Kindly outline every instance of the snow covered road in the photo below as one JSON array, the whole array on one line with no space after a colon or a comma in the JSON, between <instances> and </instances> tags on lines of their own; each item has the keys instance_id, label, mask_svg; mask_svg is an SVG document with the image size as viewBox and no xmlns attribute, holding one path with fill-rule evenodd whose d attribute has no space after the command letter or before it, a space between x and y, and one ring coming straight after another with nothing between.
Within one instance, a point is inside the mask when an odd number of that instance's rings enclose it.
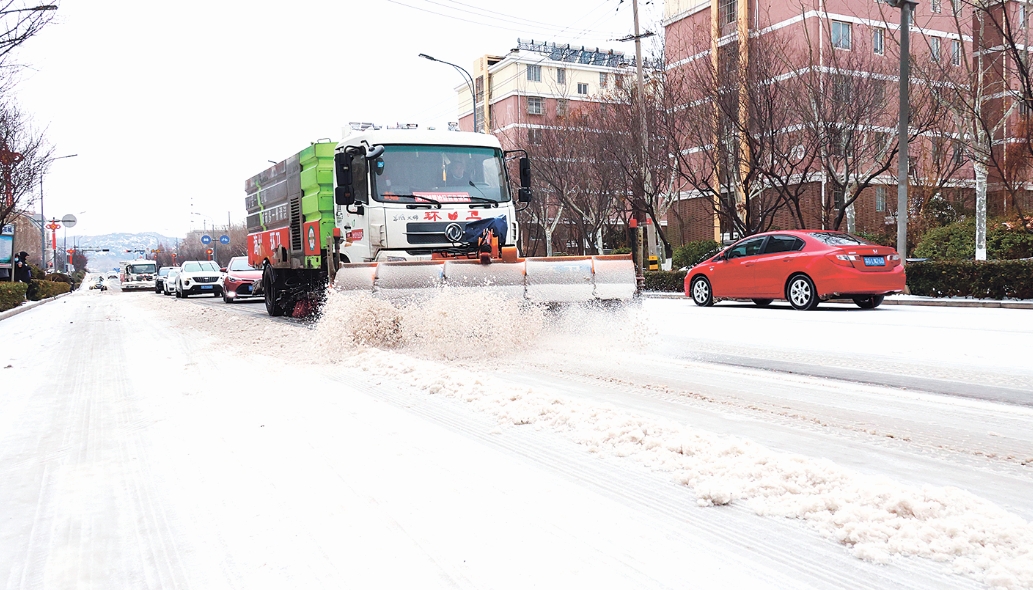
<instances>
[{"instance_id":1,"label":"snow covered road","mask_svg":"<svg viewBox=\"0 0 1033 590\"><path fill-rule=\"evenodd\" d=\"M884 587L888 588L1033 587L1033 408L1033 369L1029 360L1033 315L1021 310L901 308L804 313L723 306L700 310L683 301L649 301L628 312L571 311L560 315L493 308L483 300L442 300L376 323L384 308L335 302L318 325L270 320L259 305L108 291L79 293L0 322L0 378L0 577L8 588L182 588L445 587L486 588ZM909 377L929 392L887 387ZM830 370L856 371L869 379L837 380ZM765 363L792 363L801 375L772 370Z\"/></svg>"}]
</instances>

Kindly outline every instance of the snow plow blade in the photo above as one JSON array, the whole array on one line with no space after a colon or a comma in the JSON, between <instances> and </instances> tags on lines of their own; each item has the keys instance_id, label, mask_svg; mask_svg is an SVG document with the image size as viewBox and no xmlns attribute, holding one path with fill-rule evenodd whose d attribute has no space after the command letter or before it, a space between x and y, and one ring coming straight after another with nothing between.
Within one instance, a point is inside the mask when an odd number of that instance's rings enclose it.
<instances>
[{"instance_id":1,"label":"snow plow blade","mask_svg":"<svg viewBox=\"0 0 1033 590\"><path fill-rule=\"evenodd\" d=\"M443 289L470 290L487 288L504 296L540 303L565 303L631 300L637 292L634 268L630 255L558 257L517 259L513 262L493 261L487 265L477 260L459 259L342 264L336 274L334 286L339 292L362 291L389 298L407 298L431 295Z\"/></svg>"}]
</instances>

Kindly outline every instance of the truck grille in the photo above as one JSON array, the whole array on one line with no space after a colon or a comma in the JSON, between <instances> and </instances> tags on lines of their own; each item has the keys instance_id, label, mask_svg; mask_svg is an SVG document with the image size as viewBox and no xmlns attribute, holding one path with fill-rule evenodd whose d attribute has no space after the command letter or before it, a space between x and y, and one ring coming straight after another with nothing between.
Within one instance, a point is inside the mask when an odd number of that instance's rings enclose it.
<instances>
[{"instance_id":1,"label":"truck grille","mask_svg":"<svg viewBox=\"0 0 1033 590\"><path fill-rule=\"evenodd\" d=\"M457 223L465 230L466 222L457 222L448 221L444 222L412 222L406 224L406 233L408 244L452 244L445 235L445 228L452 223Z\"/></svg>"}]
</instances>

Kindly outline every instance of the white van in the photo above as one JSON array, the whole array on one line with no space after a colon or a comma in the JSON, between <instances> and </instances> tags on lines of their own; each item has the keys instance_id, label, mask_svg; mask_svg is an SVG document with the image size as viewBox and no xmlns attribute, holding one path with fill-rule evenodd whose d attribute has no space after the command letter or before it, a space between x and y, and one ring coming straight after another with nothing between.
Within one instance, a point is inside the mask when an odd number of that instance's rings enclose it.
<instances>
[{"instance_id":1,"label":"white van","mask_svg":"<svg viewBox=\"0 0 1033 590\"><path fill-rule=\"evenodd\" d=\"M156 262L152 260L139 259L137 260L120 262L120 282L122 290L142 289L155 290L155 279L157 268Z\"/></svg>"}]
</instances>

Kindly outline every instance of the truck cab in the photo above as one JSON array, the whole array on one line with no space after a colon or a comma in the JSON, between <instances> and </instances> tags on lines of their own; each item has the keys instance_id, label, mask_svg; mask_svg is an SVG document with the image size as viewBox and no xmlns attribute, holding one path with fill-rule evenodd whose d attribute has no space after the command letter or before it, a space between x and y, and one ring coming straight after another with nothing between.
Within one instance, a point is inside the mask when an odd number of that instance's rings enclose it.
<instances>
[{"instance_id":1,"label":"truck cab","mask_svg":"<svg viewBox=\"0 0 1033 590\"><path fill-rule=\"evenodd\" d=\"M467 246L467 227L493 226L500 240L500 246L516 246L518 240L515 199L510 188L505 154L495 136L472 133L408 130L364 130L346 137L335 149L335 226L341 235L341 263L378 261L429 260L436 253L453 251L456 255Z\"/></svg>"},{"instance_id":2,"label":"truck cab","mask_svg":"<svg viewBox=\"0 0 1033 590\"><path fill-rule=\"evenodd\" d=\"M144 289L155 290L155 278L157 271L157 265L154 260L139 259L137 260L120 262L120 282L122 290Z\"/></svg>"}]
</instances>

